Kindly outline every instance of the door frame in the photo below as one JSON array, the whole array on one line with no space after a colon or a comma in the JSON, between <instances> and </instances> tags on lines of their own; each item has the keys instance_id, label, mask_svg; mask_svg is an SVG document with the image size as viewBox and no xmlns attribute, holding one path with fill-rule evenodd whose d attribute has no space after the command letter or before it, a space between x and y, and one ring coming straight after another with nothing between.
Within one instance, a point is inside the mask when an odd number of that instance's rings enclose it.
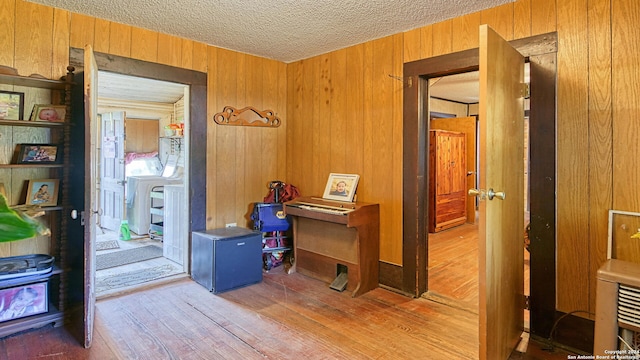
<instances>
[{"instance_id":1,"label":"door frame","mask_svg":"<svg viewBox=\"0 0 640 360\"><path fill-rule=\"evenodd\" d=\"M93 52L98 69L128 75L189 85L189 93L190 131L188 132L190 148L206 148L207 142L207 73L101 53ZM86 311L82 314L82 309L88 299L78 298L90 284L91 280L87 280L83 275L87 268L86 257L92 255L86 253L85 243L91 241L91 234L85 229L84 236L76 236L69 240L69 262L72 266L68 276L71 280L67 292L70 313L70 330L75 334L89 331L86 324L83 330L79 324L86 315ZM189 169L188 184L189 188L188 229L188 244L184 251L190 255L192 230L206 229L206 195L207 155L206 151L190 152L188 159ZM80 72L84 69L84 49L69 48L69 63ZM84 119L82 92L76 91L74 97L74 112ZM76 155L84 158L86 167L93 161L88 158L88 149L81 149ZM78 126L74 128L75 139L83 139L84 126ZM77 196L88 198L95 196L86 186ZM92 217L95 209L78 208L78 213L82 213ZM84 169L78 169L74 178L85 179ZM81 340L83 335L76 335ZM187 263L186 268L190 268Z\"/></svg>"},{"instance_id":2,"label":"door frame","mask_svg":"<svg viewBox=\"0 0 640 360\"><path fill-rule=\"evenodd\" d=\"M556 154L556 82L557 34L554 32L509 42L530 62L531 85L530 138L530 209L531 219L530 302L531 334L547 338L558 316L555 307L556 289L556 267L555 262L556 240L556 211L555 207L556 175L556 157L548 154ZM400 291L417 297L427 291L428 231L427 221L428 217L428 147L429 115L428 100L428 83L431 78L479 70L479 48L468 50L411 62L404 64L403 122L403 265L400 274Z\"/></svg>"},{"instance_id":3,"label":"door frame","mask_svg":"<svg viewBox=\"0 0 640 360\"><path fill-rule=\"evenodd\" d=\"M206 148L207 140L207 74L199 71L186 69L113 55L95 52L95 57L99 70L114 72L121 74L189 85L190 89L190 100L189 104L190 118L189 145L191 149ZM207 168L206 152L192 151L189 155L189 224L189 245L186 251L190 251L190 243L191 231L205 229L206 225L206 181ZM70 48L70 64L78 68L82 68L84 49Z\"/></svg>"}]
</instances>

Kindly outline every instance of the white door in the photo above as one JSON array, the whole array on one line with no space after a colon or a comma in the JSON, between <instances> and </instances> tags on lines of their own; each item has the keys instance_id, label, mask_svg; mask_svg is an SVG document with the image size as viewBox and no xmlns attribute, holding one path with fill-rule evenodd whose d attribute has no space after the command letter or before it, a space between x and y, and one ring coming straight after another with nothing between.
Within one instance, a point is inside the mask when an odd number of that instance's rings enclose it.
<instances>
[{"instance_id":1,"label":"white door","mask_svg":"<svg viewBox=\"0 0 640 360\"><path fill-rule=\"evenodd\" d=\"M126 219L125 208L125 154L124 150L125 140L125 120L126 116L125 112L115 112L111 113L106 113L101 115L101 146L100 173L100 204L101 214L100 223L101 227L115 231L119 231L121 220Z\"/></svg>"},{"instance_id":2,"label":"white door","mask_svg":"<svg viewBox=\"0 0 640 360\"><path fill-rule=\"evenodd\" d=\"M522 92L524 80L524 58L503 39L487 26L483 24L480 28L480 101L479 188L485 191L486 198L479 203L479 327L480 359L507 359L519 341L523 328L524 283L523 278L524 189L523 182L524 97Z\"/></svg>"}]
</instances>

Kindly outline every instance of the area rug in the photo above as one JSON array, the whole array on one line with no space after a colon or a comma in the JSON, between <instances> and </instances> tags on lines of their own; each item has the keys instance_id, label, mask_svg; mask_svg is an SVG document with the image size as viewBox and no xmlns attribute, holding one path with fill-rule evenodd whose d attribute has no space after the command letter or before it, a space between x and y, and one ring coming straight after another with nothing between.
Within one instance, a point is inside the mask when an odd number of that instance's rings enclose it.
<instances>
[{"instance_id":1,"label":"area rug","mask_svg":"<svg viewBox=\"0 0 640 360\"><path fill-rule=\"evenodd\" d=\"M119 244L117 240L109 240L105 241L100 241L96 242L96 251L115 249L116 249L120 248Z\"/></svg>"},{"instance_id":2,"label":"area rug","mask_svg":"<svg viewBox=\"0 0 640 360\"><path fill-rule=\"evenodd\" d=\"M160 257L164 254L162 248L153 245L146 246L125 250L102 254L96 256L96 270L101 270L114 267L151 259Z\"/></svg>"},{"instance_id":3,"label":"area rug","mask_svg":"<svg viewBox=\"0 0 640 360\"><path fill-rule=\"evenodd\" d=\"M151 268L132 271L106 277L102 279L98 278L96 280L96 292L101 292L118 288L139 284L165 277L171 275L175 270L172 265L167 264L160 266Z\"/></svg>"}]
</instances>

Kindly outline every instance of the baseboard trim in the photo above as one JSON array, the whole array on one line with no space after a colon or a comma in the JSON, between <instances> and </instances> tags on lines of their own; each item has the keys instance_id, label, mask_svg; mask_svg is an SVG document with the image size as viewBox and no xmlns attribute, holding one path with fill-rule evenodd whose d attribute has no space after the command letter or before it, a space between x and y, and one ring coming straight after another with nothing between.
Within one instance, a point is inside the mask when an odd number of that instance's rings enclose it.
<instances>
[{"instance_id":1,"label":"baseboard trim","mask_svg":"<svg viewBox=\"0 0 640 360\"><path fill-rule=\"evenodd\" d=\"M559 344L565 347L578 350L585 353L591 354L593 352L595 321L593 320L574 315L571 313L565 313L560 311L556 311L555 316L555 329L552 328L552 332L547 338L551 344Z\"/></svg>"},{"instance_id":2,"label":"baseboard trim","mask_svg":"<svg viewBox=\"0 0 640 360\"><path fill-rule=\"evenodd\" d=\"M389 288L393 291L398 292L404 294L408 294L402 290L403 267L398 265L385 262L379 260L379 284ZM412 293L411 297L415 297Z\"/></svg>"}]
</instances>

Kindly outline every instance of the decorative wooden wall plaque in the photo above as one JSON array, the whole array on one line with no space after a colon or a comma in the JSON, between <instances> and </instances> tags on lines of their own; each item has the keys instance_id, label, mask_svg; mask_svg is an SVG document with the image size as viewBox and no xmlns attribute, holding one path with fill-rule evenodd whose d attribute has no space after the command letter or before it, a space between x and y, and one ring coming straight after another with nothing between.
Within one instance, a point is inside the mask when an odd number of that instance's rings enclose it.
<instances>
[{"instance_id":1,"label":"decorative wooden wall plaque","mask_svg":"<svg viewBox=\"0 0 640 360\"><path fill-rule=\"evenodd\" d=\"M246 126L273 127L280 127L281 120L275 115L273 111L269 110L260 111L250 106L244 108L240 110L230 106L225 106L223 111L214 115L214 121L218 124L223 125Z\"/></svg>"}]
</instances>

